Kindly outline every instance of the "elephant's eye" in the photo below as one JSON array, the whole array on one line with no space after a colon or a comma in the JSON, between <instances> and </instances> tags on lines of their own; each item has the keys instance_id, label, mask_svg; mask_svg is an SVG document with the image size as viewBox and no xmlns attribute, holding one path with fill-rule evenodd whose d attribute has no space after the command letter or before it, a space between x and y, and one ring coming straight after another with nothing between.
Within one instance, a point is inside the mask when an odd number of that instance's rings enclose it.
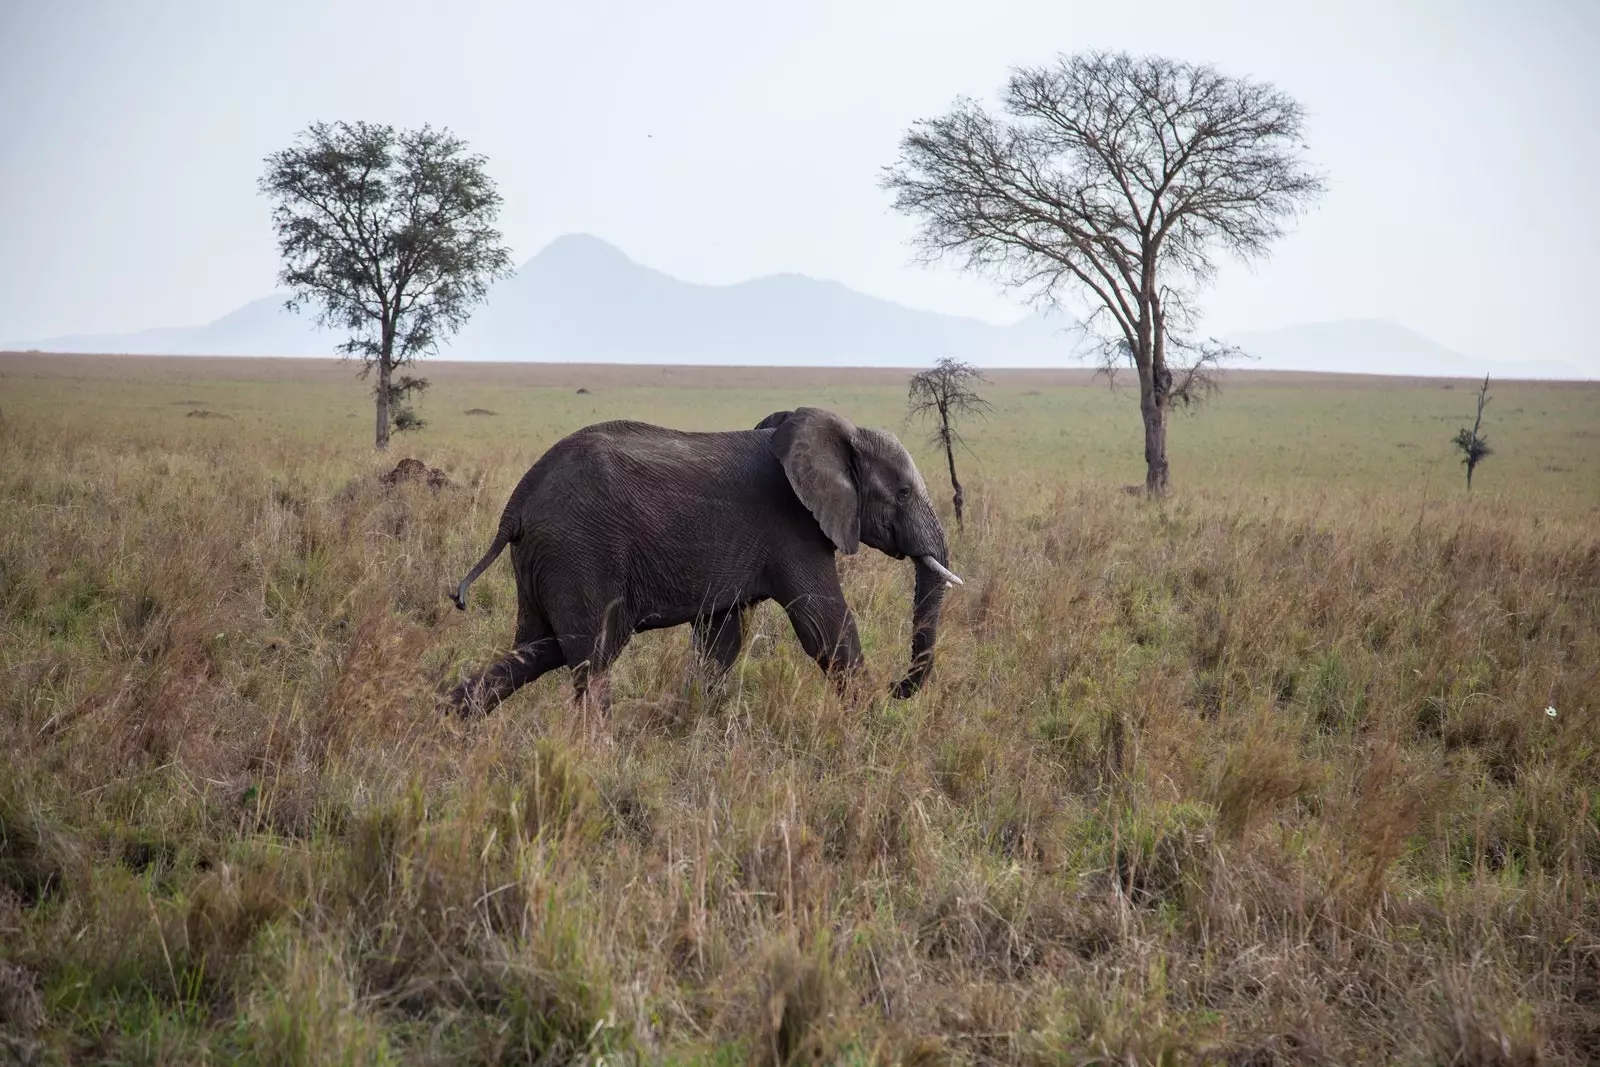
<instances>
[{"instance_id":1,"label":"elephant's eye","mask_svg":"<svg viewBox=\"0 0 1600 1067\"><path fill-rule=\"evenodd\" d=\"M908 499L911 493L911 489L909 485L902 485L898 490L895 497L898 501L903 502Z\"/></svg>"}]
</instances>

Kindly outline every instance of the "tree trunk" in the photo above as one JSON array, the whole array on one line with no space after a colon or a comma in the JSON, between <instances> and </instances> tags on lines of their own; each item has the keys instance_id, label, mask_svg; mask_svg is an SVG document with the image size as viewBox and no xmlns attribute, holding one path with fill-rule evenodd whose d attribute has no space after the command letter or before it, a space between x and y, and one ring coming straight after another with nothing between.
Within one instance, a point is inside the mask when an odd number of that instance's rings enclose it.
<instances>
[{"instance_id":1,"label":"tree trunk","mask_svg":"<svg viewBox=\"0 0 1600 1067\"><path fill-rule=\"evenodd\" d=\"M376 431L375 436L376 448L381 451L386 450L389 442L390 428L390 385L392 369L389 362L388 353L384 353L380 358L379 380L376 392Z\"/></svg>"},{"instance_id":2,"label":"tree trunk","mask_svg":"<svg viewBox=\"0 0 1600 1067\"><path fill-rule=\"evenodd\" d=\"M1167 403L1171 385L1171 376L1164 361L1164 318L1159 300L1152 295L1149 299L1149 314L1141 316L1137 341L1143 349L1143 359L1136 361L1140 366L1141 411L1145 432L1145 457L1147 465L1146 491L1149 496L1164 496L1167 490L1169 474L1166 450L1166 425ZM1147 275L1146 292L1154 292L1153 269Z\"/></svg>"},{"instance_id":3,"label":"tree trunk","mask_svg":"<svg viewBox=\"0 0 1600 1067\"><path fill-rule=\"evenodd\" d=\"M957 478L949 432L946 426L944 438L944 444L953 492L953 502L955 516L959 530L964 532L963 510L964 496L962 488Z\"/></svg>"},{"instance_id":4,"label":"tree trunk","mask_svg":"<svg viewBox=\"0 0 1600 1067\"><path fill-rule=\"evenodd\" d=\"M1469 460L1466 465L1466 478L1467 488L1470 493L1472 485L1473 469L1474 464Z\"/></svg>"},{"instance_id":5,"label":"tree trunk","mask_svg":"<svg viewBox=\"0 0 1600 1067\"><path fill-rule=\"evenodd\" d=\"M1145 432L1145 457L1147 466L1146 490L1149 495L1160 496L1166 493L1168 485L1168 463L1166 453L1166 408L1150 389L1141 399L1141 410Z\"/></svg>"}]
</instances>

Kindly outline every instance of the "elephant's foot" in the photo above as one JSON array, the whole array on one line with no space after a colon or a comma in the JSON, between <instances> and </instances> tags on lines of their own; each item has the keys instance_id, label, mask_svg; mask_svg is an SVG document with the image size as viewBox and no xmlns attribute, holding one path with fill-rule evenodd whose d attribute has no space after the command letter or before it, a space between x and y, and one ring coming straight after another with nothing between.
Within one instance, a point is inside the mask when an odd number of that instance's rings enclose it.
<instances>
[{"instance_id":1,"label":"elephant's foot","mask_svg":"<svg viewBox=\"0 0 1600 1067\"><path fill-rule=\"evenodd\" d=\"M905 700L917 695L923 685L923 679L912 676L908 676L894 683L890 688L890 694L894 699Z\"/></svg>"},{"instance_id":2,"label":"elephant's foot","mask_svg":"<svg viewBox=\"0 0 1600 1067\"><path fill-rule=\"evenodd\" d=\"M868 679L864 668L860 663L848 666L841 664L825 667L825 673L832 685L838 699L847 704L857 704L868 686Z\"/></svg>"},{"instance_id":3,"label":"elephant's foot","mask_svg":"<svg viewBox=\"0 0 1600 1067\"><path fill-rule=\"evenodd\" d=\"M462 718L472 718L486 714L488 708L482 688L477 679L470 679L462 682L449 691L440 701L441 710L449 711Z\"/></svg>"}]
</instances>

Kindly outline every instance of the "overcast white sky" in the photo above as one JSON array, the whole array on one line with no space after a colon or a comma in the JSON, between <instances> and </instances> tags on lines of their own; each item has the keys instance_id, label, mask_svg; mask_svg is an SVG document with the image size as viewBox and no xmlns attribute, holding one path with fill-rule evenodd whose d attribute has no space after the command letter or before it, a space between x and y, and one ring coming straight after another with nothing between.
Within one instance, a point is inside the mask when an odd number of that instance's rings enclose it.
<instances>
[{"instance_id":1,"label":"overcast white sky","mask_svg":"<svg viewBox=\"0 0 1600 1067\"><path fill-rule=\"evenodd\" d=\"M204 323L274 289L276 261L266 202L255 192L262 159L316 119L447 125L486 155L506 200L501 223L519 264L563 232L593 232L641 262L690 281L724 283L784 270L824 277L913 306L1009 322L1023 312L982 280L910 265L910 221L892 214L877 179L909 122L944 111L959 93L992 100L1011 67L1094 46L1161 53L1272 81L1307 105L1312 160L1330 175L1331 193L1263 265L1225 270L1207 301L1207 332L1223 333L1337 318L1390 318L1464 352L1492 359L1561 358L1600 374L1600 348L1590 327L1600 274L1600 215L1594 211L1600 95L1600 0L1283 2L1006 0L861 0L779 4L737 0L529 3L277 0L250 4L194 0L0 0L0 338Z\"/></svg>"}]
</instances>

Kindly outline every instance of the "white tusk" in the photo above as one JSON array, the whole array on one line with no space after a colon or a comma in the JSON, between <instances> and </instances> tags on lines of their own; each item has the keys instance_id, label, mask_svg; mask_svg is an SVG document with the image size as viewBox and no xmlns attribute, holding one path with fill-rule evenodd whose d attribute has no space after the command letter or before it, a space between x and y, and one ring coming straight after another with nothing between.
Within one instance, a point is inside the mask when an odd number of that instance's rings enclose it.
<instances>
[{"instance_id":1,"label":"white tusk","mask_svg":"<svg viewBox=\"0 0 1600 1067\"><path fill-rule=\"evenodd\" d=\"M918 557L919 561L933 570L944 578L949 585L962 585L963 581L960 577L942 565L931 556Z\"/></svg>"}]
</instances>

